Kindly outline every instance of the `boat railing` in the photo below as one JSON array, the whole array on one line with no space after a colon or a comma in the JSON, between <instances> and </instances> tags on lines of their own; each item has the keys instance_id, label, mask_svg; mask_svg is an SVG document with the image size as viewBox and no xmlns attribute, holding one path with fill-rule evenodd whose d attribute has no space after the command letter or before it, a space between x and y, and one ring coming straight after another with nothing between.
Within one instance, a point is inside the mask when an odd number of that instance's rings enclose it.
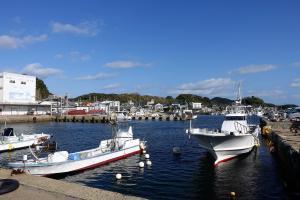
<instances>
[{"instance_id":1,"label":"boat railing","mask_svg":"<svg viewBox=\"0 0 300 200\"><path fill-rule=\"evenodd\" d=\"M192 131L194 133L198 133L202 132L210 134L216 134L220 133L220 130L216 129L201 128L193 128Z\"/></svg>"},{"instance_id":2,"label":"boat railing","mask_svg":"<svg viewBox=\"0 0 300 200\"><path fill-rule=\"evenodd\" d=\"M235 123L234 121L235 131L236 129L239 133L246 134L248 131L248 126L242 124L236 121Z\"/></svg>"}]
</instances>

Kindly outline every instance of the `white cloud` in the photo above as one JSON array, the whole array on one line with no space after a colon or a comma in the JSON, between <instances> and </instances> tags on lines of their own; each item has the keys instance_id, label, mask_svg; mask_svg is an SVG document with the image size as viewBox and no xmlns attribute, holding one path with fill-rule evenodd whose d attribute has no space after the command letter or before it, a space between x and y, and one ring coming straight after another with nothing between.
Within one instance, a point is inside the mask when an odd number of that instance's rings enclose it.
<instances>
[{"instance_id":1,"label":"white cloud","mask_svg":"<svg viewBox=\"0 0 300 200\"><path fill-rule=\"evenodd\" d=\"M270 71L275 69L276 67L275 65L269 64L264 64L260 65L250 65L241 67L236 70L238 73L243 74L257 73Z\"/></svg>"},{"instance_id":2,"label":"white cloud","mask_svg":"<svg viewBox=\"0 0 300 200\"><path fill-rule=\"evenodd\" d=\"M56 54L55 57L57 59L63 59L64 57L64 55L62 54Z\"/></svg>"},{"instance_id":3,"label":"white cloud","mask_svg":"<svg viewBox=\"0 0 300 200\"><path fill-rule=\"evenodd\" d=\"M107 90L115 89L120 87L121 85L118 83L113 83L115 84L110 84L103 87L102 88L102 89Z\"/></svg>"},{"instance_id":4,"label":"white cloud","mask_svg":"<svg viewBox=\"0 0 300 200\"><path fill-rule=\"evenodd\" d=\"M8 35L0 35L0 48L15 49L22 47L23 47L26 45L38 42L40 42L44 41L48 39L48 36L45 34L44 34L37 36L33 36L29 35L24 37L16 37Z\"/></svg>"},{"instance_id":5,"label":"white cloud","mask_svg":"<svg viewBox=\"0 0 300 200\"><path fill-rule=\"evenodd\" d=\"M121 60L117 61L109 62L104 65L105 67L114 68L122 68L122 69L138 67L147 67L151 65L151 64L148 63L148 64L135 61L124 60Z\"/></svg>"},{"instance_id":6,"label":"white cloud","mask_svg":"<svg viewBox=\"0 0 300 200\"><path fill-rule=\"evenodd\" d=\"M104 79L108 79L116 76L115 74L99 73L95 75L89 75L75 78L77 79L75 80L95 80Z\"/></svg>"},{"instance_id":7,"label":"white cloud","mask_svg":"<svg viewBox=\"0 0 300 200\"><path fill-rule=\"evenodd\" d=\"M54 76L61 75L63 73L62 70L54 68L47 67L43 67L40 63L34 63L24 66L26 67L22 70L22 74L23 73L30 75L36 76L41 78L45 78L50 76Z\"/></svg>"},{"instance_id":8,"label":"white cloud","mask_svg":"<svg viewBox=\"0 0 300 200\"><path fill-rule=\"evenodd\" d=\"M294 79L293 82L289 85L292 87L300 87L300 78L296 78L298 79Z\"/></svg>"},{"instance_id":9,"label":"white cloud","mask_svg":"<svg viewBox=\"0 0 300 200\"><path fill-rule=\"evenodd\" d=\"M296 62L292 63L292 66L299 68L300 68L300 62Z\"/></svg>"},{"instance_id":10,"label":"white cloud","mask_svg":"<svg viewBox=\"0 0 300 200\"><path fill-rule=\"evenodd\" d=\"M172 92L176 94L181 93L188 93L201 95L208 96L215 96L215 95L219 96L228 95L228 91L229 89L233 89L234 81L228 78L213 78L211 79L204 80L194 83L188 83L180 85L176 90Z\"/></svg>"},{"instance_id":11,"label":"white cloud","mask_svg":"<svg viewBox=\"0 0 300 200\"><path fill-rule=\"evenodd\" d=\"M90 55L86 54L83 54L77 51L71 51L70 53L69 51L69 56L71 60L71 61L75 62L79 61L83 61L82 62L90 60L91 56L90 58Z\"/></svg>"},{"instance_id":12,"label":"white cloud","mask_svg":"<svg viewBox=\"0 0 300 200\"><path fill-rule=\"evenodd\" d=\"M97 35L100 30L100 24L96 21L85 21L81 23L76 25L72 24L57 22L53 22L50 24L52 29L52 32L55 33L69 33L79 35L93 36Z\"/></svg>"},{"instance_id":13,"label":"white cloud","mask_svg":"<svg viewBox=\"0 0 300 200\"><path fill-rule=\"evenodd\" d=\"M294 98L299 99L300 99L300 94L295 94L291 96Z\"/></svg>"}]
</instances>

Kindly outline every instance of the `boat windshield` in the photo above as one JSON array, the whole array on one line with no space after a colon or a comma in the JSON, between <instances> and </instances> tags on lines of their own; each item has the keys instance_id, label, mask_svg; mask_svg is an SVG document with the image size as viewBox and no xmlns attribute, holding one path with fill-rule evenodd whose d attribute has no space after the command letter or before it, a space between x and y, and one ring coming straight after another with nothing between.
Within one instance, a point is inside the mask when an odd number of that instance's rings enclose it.
<instances>
[{"instance_id":1,"label":"boat windshield","mask_svg":"<svg viewBox=\"0 0 300 200\"><path fill-rule=\"evenodd\" d=\"M237 121L246 120L246 117L244 116L227 116L226 115L225 120L230 121Z\"/></svg>"}]
</instances>

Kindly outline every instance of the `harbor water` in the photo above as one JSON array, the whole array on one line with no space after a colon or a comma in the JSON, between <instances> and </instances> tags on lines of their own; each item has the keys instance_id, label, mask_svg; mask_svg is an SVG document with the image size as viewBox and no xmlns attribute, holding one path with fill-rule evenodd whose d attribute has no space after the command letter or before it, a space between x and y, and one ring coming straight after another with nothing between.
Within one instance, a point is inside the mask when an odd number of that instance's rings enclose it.
<instances>
[{"instance_id":1,"label":"harbor water","mask_svg":"<svg viewBox=\"0 0 300 200\"><path fill-rule=\"evenodd\" d=\"M146 139L147 143L147 153L149 153L152 166L145 166L143 169L139 168L138 163L145 160L144 155L137 155L102 166L94 169L62 176L56 178L88 186L151 199L222 199L230 197L230 192L235 192L237 199L283 199L288 198L283 185L283 179L280 174L280 168L277 163L275 158L271 155L263 140L260 141L261 145L250 153L214 167L212 156L198 146L197 141L190 137L185 133L185 129L189 127L189 121L133 121L128 124L133 126L134 138ZM65 150L73 152L96 147L99 145L100 140L111 138L111 125L99 123L95 124L89 123L63 123L50 122L46 123L14 124L15 132L33 133L40 133L42 132L52 134L60 150ZM193 127L208 128L220 128L223 120L223 116L199 116L193 123ZM23 154L31 154L25 149L13 152L0 154L1 158L0 164L3 168L9 160L22 159ZM172 151L173 147L179 147L181 151L181 155L174 155ZM116 173L121 173L123 178L117 181L115 177ZM253 123L258 123L258 119L254 117L252 119Z\"/></svg>"}]
</instances>

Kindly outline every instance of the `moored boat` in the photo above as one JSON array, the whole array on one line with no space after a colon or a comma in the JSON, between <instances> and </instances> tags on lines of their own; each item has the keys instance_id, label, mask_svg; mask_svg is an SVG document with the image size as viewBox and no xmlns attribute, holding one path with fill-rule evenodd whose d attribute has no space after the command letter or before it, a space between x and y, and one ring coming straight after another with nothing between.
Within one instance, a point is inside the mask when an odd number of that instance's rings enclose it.
<instances>
[{"instance_id":1,"label":"moored boat","mask_svg":"<svg viewBox=\"0 0 300 200\"><path fill-rule=\"evenodd\" d=\"M131 125L127 131L118 130L113 138L111 139L101 141L99 147L87 150L77 152L73 153L69 153L66 151L62 151L51 153L47 157L39 158L32 152L35 158L33 159L26 160L26 155L23 161L12 162L7 165L15 170L20 170L26 173L41 176L46 176L84 170L98 166L133 155L138 153L145 148L145 141L141 141L140 139L134 139Z\"/></svg>"},{"instance_id":2,"label":"moored boat","mask_svg":"<svg viewBox=\"0 0 300 200\"><path fill-rule=\"evenodd\" d=\"M250 152L253 148L255 146L259 144L258 136L260 129L258 125L253 125L248 123L247 119L248 115L246 112L245 106L241 106L241 99L238 94L238 97L235 103L231 108L226 115L221 127L221 130L212 130L196 128L192 128L191 123L189 129L187 129L187 133L188 133L197 139L201 147L209 151L215 159L214 165L217 165L221 162L223 162L242 154Z\"/></svg>"},{"instance_id":3,"label":"moored boat","mask_svg":"<svg viewBox=\"0 0 300 200\"><path fill-rule=\"evenodd\" d=\"M12 128L4 128L0 138L0 152L6 151L10 151L23 148L27 148L29 146L42 144L43 143L50 139L50 135L48 134L40 133L42 134L25 134L15 135L14 133L14 129Z\"/></svg>"}]
</instances>

